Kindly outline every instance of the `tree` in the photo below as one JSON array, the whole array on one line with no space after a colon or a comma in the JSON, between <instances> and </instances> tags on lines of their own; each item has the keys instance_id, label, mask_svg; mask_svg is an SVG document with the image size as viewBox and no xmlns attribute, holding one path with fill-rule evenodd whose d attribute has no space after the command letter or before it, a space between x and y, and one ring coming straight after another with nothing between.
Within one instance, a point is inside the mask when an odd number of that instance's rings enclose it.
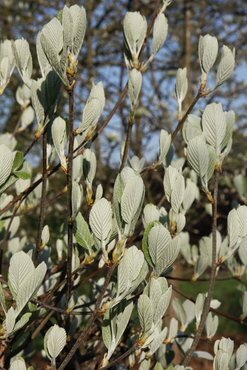
<instances>
[{"instance_id":1,"label":"tree","mask_svg":"<svg viewBox=\"0 0 247 370\"><path fill-rule=\"evenodd\" d=\"M119 22L115 18L116 7L109 3L89 1L86 10L78 5L64 6L39 32L34 46L23 39L2 41L0 49L0 89L4 93L16 66L23 83L17 89L16 98L22 112L12 134L8 132L0 136L0 168L1 266L3 273L0 292L2 312L2 367L25 368L25 363L36 363L41 341L52 367L61 369L82 366L89 368L109 368L118 363L141 369L153 368L186 369L193 355L214 362L214 369L241 368L247 364L246 344L241 344L233 355L233 340L224 338L215 341L214 353L196 351L204 329L209 340L215 337L221 315L246 327L246 241L247 233L246 178L242 173L231 178L231 167L226 180L234 181L240 202L228 212L227 225L218 220L222 171L231 150L235 113L231 110L223 111L222 104L210 101L231 78L235 63L235 51L224 44L219 54L219 43L216 37L207 34L199 37L198 57L193 43L192 16L198 11L189 0L169 8L170 0L151 4L144 10L142 2L130 2L129 6L153 13L149 21L138 11L126 12L123 21L123 56L121 50ZM213 298L216 279L238 278L242 291L241 315L232 316L218 309L221 302ZM168 32L167 12L182 14L181 6L184 10L183 21L186 33L182 40L182 54L177 41L171 39L170 44L174 49L172 58L183 55L184 64L178 69L170 65L163 48ZM182 302L174 293L183 295L172 282L188 278L174 275L173 267L180 253L180 263L186 264L192 282L208 279L207 293L201 292L193 298L186 296ZM174 85L177 104L175 126L171 107L158 105L150 93L150 82L160 102L164 99L164 91L156 80L164 78L162 59L168 62L167 71L173 71L166 83ZM211 226L197 238L193 237L194 203L202 207L206 201L211 208ZM141 157L157 129L159 134L159 154L149 165ZM116 140L109 125L119 109L120 129L124 127L122 143ZM31 143L23 150L23 140L15 140L32 127L35 115L35 132ZM91 80L95 75L107 81L107 95L111 101L106 117L101 118L106 104L104 84ZM27 159L34 163L33 147L42 161L42 171L34 170L34 176ZM193 114L194 107L206 97L210 100L200 115ZM173 363L175 342L183 355L182 364ZM151 135L141 127L152 118L154 125ZM113 160L107 161L101 154L107 143ZM159 117L167 117L169 131L160 128ZM80 49L88 69L80 70ZM169 304L172 318L168 324L164 320ZM117 148L121 151L119 167L113 166L117 161L115 153ZM108 140L99 141L107 127ZM86 96L84 86L90 83L90 94ZM6 99L8 106L13 104L11 94ZM124 84L125 67L128 72L128 81ZM34 224L33 216L38 213L38 225ZM38 57L36 61L32 57L35 46ZM112 38L109 34L114 28L117 32ZM203 2L206 14L211 10ZM24 358L18 355L26 348ZM40 8L35 2L33 12ZM126 4L122 2L120 6L121 12ZM43 153L38 153L39 142ZM201 231L205 224L199 221ZM14 129L11 122L6 127ZM15 79L12 88L19 83ZM200 193L204 200L199 203ZM11 26L6 31L11 35ZM198 67L193 67L198 58ZM115 69L120 76L113 75ZM195 78L198 70L200 79ZM85 102L82 112L81 101Z\"/></svg>"}]
</instances>

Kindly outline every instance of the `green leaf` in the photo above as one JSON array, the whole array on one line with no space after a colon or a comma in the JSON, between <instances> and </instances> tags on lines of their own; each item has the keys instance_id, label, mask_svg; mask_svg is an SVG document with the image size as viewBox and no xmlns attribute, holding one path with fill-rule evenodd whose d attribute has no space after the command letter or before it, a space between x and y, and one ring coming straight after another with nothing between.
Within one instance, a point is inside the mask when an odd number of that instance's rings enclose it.
<instances>
[{"instance_id":1,"label":"green leaf","mask_svg":"<svg viewBox=\"0 0 247 370\"><path fill-rule=\"evenodd\" d=\"M14 159L12 167L13 171L17 170L21 167L23 163L24 157L23 153L19 151L15 151L17 152L14 152Z\"/></svg>"},{"instance_id":2,"label":"green leaf","mask_svg":"<svg viewBox=\"0 0 247 370\"><path fill-rule=\"evenodd\" d=\"M90 255L91 254L94 243L93 237L89 229L89 227L87 223L81 214L82 213L78 213L74 224L75 230L74 230L77 243L84 248L89 251Z\"/></svg>"}]
</instances>

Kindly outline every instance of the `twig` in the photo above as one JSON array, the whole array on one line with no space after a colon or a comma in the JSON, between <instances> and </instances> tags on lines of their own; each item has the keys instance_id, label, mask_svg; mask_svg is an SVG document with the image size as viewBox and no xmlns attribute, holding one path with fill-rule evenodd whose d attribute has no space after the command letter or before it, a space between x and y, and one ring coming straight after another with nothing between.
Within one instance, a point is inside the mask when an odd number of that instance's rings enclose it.
<instances>
[{"instance_id":1,"label":"twig","mask_svg":"<svg viewBox=\"0 0 247 370\"><path fill-rule=\"evenodd\" d=\"M42 187L40 205L40 209L39 222L37 235L36 244L36 248L34 258L35 264L37 263L39 254L41 249L41 244L42 232L44 225L45 214L46 206L46 197L47 177L47 131L45 130L43 134L42 141L42 154L43 158L42 177Z\"/></svg>"},{"instance_id":2,"label":"twig","mask_svg":"<svg viewBox=\"0 0 247 370\"><path fill-rule=\"evenodd\" d=\"M67 306L69 305L69 301L71 296L72 288L72 263L73 241L73 218L72 199L73 163L73 156L74 136L73 132L74 126L74 85L68 90L69 102L69 128L68 132L69 140L69 145L67 165L67 187L68 191L67 196L67 208L68 238L67 261L67 290L66 294L67 302Z\"/></svg>"},{"instance_id":3,"label":"twig","mask_svg":"<svg viewBox=\"0 0 247 370\"><path fill-rule=\"evenodd\" d=\"M219 173L218 171L215 172L214 193L213 191L212 213L212 260L211 273L209 285L207 295L205 301L201 318L194 340L182 363L185 367L189 364L193 354L197 346L203 331L208 314L210 310L210 305L213 293L215 282L217 266L217 207L218 191Z\"/></svg>"},{"instance_id":4,"label":"twig","mask_svg":"<svg viewBox=\"0 0 247 370\"><path fill-rule=\"evenodd\" d=\"M119 172L121 172L125 165L127 159L129 146L130 146L131 136L132 129L134 121L133 123L134 116L133 118L133 112L131 112L130 115L130 117L128 121L128 125L126 138L124 148L122 159L120 167Z\"/></svg>"},{"instance_id":5,"label":"twig","mask_svg":"<svg viewBox=\"0 0 247 370\"><path fill-rule=\"evenodd\" d=\"M100 370L104 370L108 369L112 366L118 363L123 360L128 356L134 352L137 348L137 345L135 344L124 353L118 357L114 360L112 360L109 364L105 366L100 368Z\"/></svg>"},{"instance_id":6,"label":"twig","mask_svg":"<svg viewBox=\"0 0 247 370\"><path fill-rule=\"evenodd\" d=\"M95 305L95 309L90 318L86 327L81 333L74 344L71 349L68 353L59 367L58 370L63 370L71 360L75 354L80 345L85 345L91 332L92 328L92 327L97 316L105 293L110 282L110 280L115 268L115 265L111 265L113 266L110 266L103 286L101 292L98 297Z\"/></svg>"}]
</instances>

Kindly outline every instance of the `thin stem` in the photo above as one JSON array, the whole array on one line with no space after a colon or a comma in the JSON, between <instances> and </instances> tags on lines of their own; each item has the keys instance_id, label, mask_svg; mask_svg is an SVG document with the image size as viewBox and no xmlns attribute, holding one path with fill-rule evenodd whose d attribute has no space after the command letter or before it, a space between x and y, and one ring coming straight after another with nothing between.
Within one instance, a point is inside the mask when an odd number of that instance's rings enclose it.
<instances>
[{"instance_id":1,"label":"thin stem","mask_svg":"<svg viewBox=\"0 0 247 370\"><path fill-rule=\"evenodd\" d=\"M105 280L104 284L95 304L95 308L89 320L87 325L84 330L83 330L74 344L59 367L58 370L63 370L71 360L80 346L83 345L85 346L92 330L93 325L96 318L102 302L104 296L115 268L115 265L113 265L109 267Z\"/></svg>"},{"instance_id":2,"label":"thin stem","mask_svg":"<svg viewBox=\"0 0 247 370\"><path fill-rule=\"evenodd\" d=\"M34 258L35 263L37 263L39 254L41 250L41 244L42 232L44 225L45 216L46 204L46 199L47 177L47 132L46 130L43 134L42 141L42 154L43 158L42 163L42 187L40 205L39 223L36 241L36 248Z\"/></svg>"},{"instance_id":3,"label":"thin stem","mask_svg":"<svg viewBox=\"0 0 247 370\"><path fill-rule=\"evenodd\" d=\"M204 305L200 323L195 336L194 340L182 363L185 367L189 364L192 357L193 353L197 347L203 331L206 322L207 316L210 310L210 305L213 294L215 284L217 267L217 238L216 240L217 234L217 207L218 191L219 173L217 170L215 174L214 190L213 194L212 211L212 260L211 273L209 285L206 299Z\"/></svg>"},{"instance_id":4,"label":"thin stem","mask_svg":"<svg viewBox=\"0 0 247 370\"><path fill-rule=\"evenodd\" d=\"M67 304L68 306L71 295L72 289L72 263L73 241L73 216L72 203L73 169L73 157L74 137L73 133L74 125L74 87L68 90L69 100L69 128L68 132L69 142L68 156L67 165L67 190L68 188L67 197L67 208L68 238L67 263L67 293L66 291Z\"/></svg>"},{"instance_id":5,"label":"thin stem","mask_svg":"<svg viewBox=\"0 0 247 370\"><path fill-rule=\"evenodd\" d=\"M124 149L121 163L119 171L120 173L124 167L128 156L128 152L130 144L131 139L132 127L134 122L133 121L134 117L133 116L133 112L130 113L130 119L129 117L127 132Z\"/></svg>"},{"instance_id":6,"label":"thin stem","mask_svg":"<svg viewBox=\"0 0 247 370\"><path fill-rule=\"evenodd\" d=\"M131 354L137 349L137 345L135 343L134 345L121 355L114 360L113 360L107 365L100 368L100 370L104 370L108 369L112 366L118 363L123 360Z\"/></svg>"}]
</instances>

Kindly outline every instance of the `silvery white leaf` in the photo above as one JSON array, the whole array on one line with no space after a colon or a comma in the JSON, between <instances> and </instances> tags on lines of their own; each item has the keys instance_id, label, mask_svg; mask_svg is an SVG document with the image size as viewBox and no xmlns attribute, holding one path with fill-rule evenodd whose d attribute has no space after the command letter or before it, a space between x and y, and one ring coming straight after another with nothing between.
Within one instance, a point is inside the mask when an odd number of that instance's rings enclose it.
<instances>
[{"instance_id":1,"label":"silvery white leaf","mask_svg":"<svg viewBox=\"0 0 247 370\"><path fill-rule=\"evenodd\" d=\"M60 55L63 48L63 28L61 24L57 18L53 18L49 23L45 25L41 31L40 38L40 43L46 57L50 64L56 72L64 84L67 85L68 81L67 80L65 67L63 70L60 63Z\"/></svg>"},{"instance_id":2,"label":"silvery white leaf","mask_svg":"<svg viewBox=\"0 0 247 370\"><path fill-rule=\"evenodd\" d=\"M12 170L13 160L14 162L14 157L13 153L6 145L2 144L0 146L0 186L4 184L10 175Z\"/></svg>"},{"instance_id":3,"label":"silvery white leaf","mask_svg":"<svg viewBox=\"0 0 247 370\"><path fill-rule=\"evenodd\" d=\"M90 212L89 219L89 223L93 233L96 237L96 238L102 242L105 242L108 238L110 234L112 227L112 212L111 203L107 200L104 198L102 198L96 202L93 206Z\"/></svg>"},{"instance_id":4,"label":"silvery white leaf","mask_svg":"<svg viewBox=\"0 0 247 370\"><path fill-rule=\"evenodd\" d=\"M45 78L52 69L51 65L50 64L42 47L40 40L41 32L39 32L37 36L36 44L36 48L38 60L41 72L43 78Z\"/></svg>"},{"instance_id":5,"label":"silvery white leaf","mask_svg":"<svg viewBox=\"0 0 247 370\"><path fill-rule=\"evenodd\" d=\"M246 366L247 360L247 343L245 343L240 345L236 352L236 364L238 369L241 369L245 364Z\"/></svg>"},{"instance_id":6,"label":"silvery white leaf","mask_svg":"<svg viewBox=\"0 0 247 370\"><path fill-rule=\"evenodd\" d=\"M14 329L15 324L16 320L16 315L15 311L13 307L9 307L11 308L7 311L6 316L5 322L7 334L10 335Z\"/></svg>"},{"instance_id":7,"label":"silvery white leaf","mask_svg":"<svg viewBox=\"0 0 247 370\"><path fill-rule=\"evenodd\" d=\"M46 224L43 228L41 236L42 242L43 245L47 245L48 241L49 243L50 235L49 226L47 225Z\"/></svg>"},{"instance_id":8,"label":"silvery white leaf","mask_svg":"<svg viewBox=\"0 0 247 370\"><path fill-rule=\"evenodd\" d=\"M168 24L167 19L163 13L159 13L155 20L155 22L153 28L153 32L152 49L154 54L156 54L163 45L166 39L168 31Z\"/></svg>"},{"instance_id":9,"label":"silvery white leaf","mask_svg":"<svg viewBox=\"0 0 247 370\"><path fill-rule=\"evenodd\" d=\"M35 270L34 265L31 259L27 254L22 251L19 252L14 254L10 260L10 262L8 274L8 284L14 297L15 298L19 291L22 284L28 276L32 274Z\"/></svg>"},{"instance_id":10,"label":"silvery white leaf","mask_svg":"<svg viewBox=\"0 0 247 370\"><path fill-rule=\"evenodd\" d=\"M129 73L128 90L128 92L132 108L133 109L137 106L138 100L142 85L142 73L136 69L132 69Z\"/></svg>"},{"instance_id":11,"label":"silvery white leaf","mask_svg":"<svg viewBox=\"0 0 247 370\"><path fill-rule=\"evenodd\" d=\"M150 203L148 204L146 204L143 211L143 215L142 219L144 227L145 228L151 223L155 221L159 221L160 215L160 211L157 206L154 205Z\"/></svg>"},{"instance_id":12,"label":"silvery white leaf","mask_svg":"<svg viewBox=\"0 0 247 370\"><path fill-rule=\"evenodd\" d=\"M66 127L66 123L65 120L60 117L57 117L53 122L51 128L53 143L55 147L56 151L61 163L62 166L65 170L67 167L67 163L65 153L65 147L67 143Z\"/></svg>"},{"instance_id":13,"label":"silvery white leaf","mask_svg":"<svg viewBox=\"0 0 247 370\"><path fill-rule=\"evenodd\" d=\"M37 122L38 127L42 128L44 126L45 120L45 111L44 102L45 98L44 95L43 90L41 87L45 80L43 78L41 79L36 80L38 81L32 80L31 89L31 95L32 105L34 109L36 114Z\"/></svg>"},{"instance_id":14,"label":"silvery white leaf","mask_svg":"<svg viewBox=\"0 0 247 370\"><path fill-rule=\"evenodd\" d=\"M131 224L135 221L136 215L140 214L145 190L144 185L142 178L138 174L134 178L130 178L125 187L121 199L121 215L123 220L127 225L126 234L128 234L130 229Z\"/></svg>"},{"instance_id":15,"label":"silvery white leaf","mask_svg":"<svg viewBox=\"0 0 247 370\"><path fill-rule=\"evenodd\" d=\"M247 235L247 206L245 205L241 206L240 205L237 209L238 219L239 217L240 228L240 232L239 236L242 238L245 238Z\"/></svg>"},{"instance_id":16,"label":"silvery white leaf","mask_svg":"<svg viewBox=\"0 0 247 370\"><path fill-rule=\"evenodd\" d=\"M19 104L20 104L22 108L26 108L30 103L31 93L30 88L28 88L24 83L23 85L18 87L16 93L16 99L18 103Z\"/></svg>"},{"instance_id":17,"label":"silvery white leaf","mask_svg":"<svg viewBox=\"0 0 247 370\"><path fill-rule=\"evenodd\" d=\"M207 172L208 168L209 160L209 156L207 146L203 137L201 136L197 136L189 141L187 149L187 157L189 162L193 169L201 178L205 176Z\"/></svg>"},{"instance_id":18,"label":"silvery white leaf","mask_svg":"<svg viewBox=\"0 0 247 370\"><path fill-rule=\"evenodd\" d=\"M171 135L167 133L168 132L162 129L160 132L160 148L159 161L163 163L164 165L166 162L166 157L170 148L171 142Z\"/></svg>"},{"instance_id":19,"label":"silvery white leaf","mask_svg":"<svg viewBox=\"0 0 247 370\"><path fill-rule=\"evenodd\" d=\"M189 141L197 136L202 136L201 119L195 115L191 114L189 114L183 126L182 132L183 134L183 138L185 141L187 145Z\"/></svg>"},{"instance_id":20,"label":"silvery white leaf","mask_svg":"<svg viewBox=\"0 0 247 370\"><path fill-rule=\"evenodd\" d=\"M12 152L15 149L17 142L15 138L12 134L9 133L5 133L0 135L0 145L2 144L6 145Z\"/></svg>"},{"instance_id":21,"label":"silvery white leaf","mask_svg":"<svg viewBox=\"0 0 247 370\"><path fill-rule=\"evenodd\" d=\"M221 59L217 70L216 82L217 86L219 86L230 77L234 69L235 63L235 49L232 50L228 47L224 45L222 49Z\"/></svg>"},{"instance_id":22,"label":"silvery white leaf","mask_svg":"<svg viewBox=\"0 0 247 370\"><path fill-rule=\"evenodd\" d=\"M178 103L178 110L180 114L182 111L182 103L184 100L186 96L188 89L187 68L179 68L176 75L176 86L175 88L176 96Z\"/></svg>"},{"instance_id":23,"label":"silvery white leaf","mask_svg":"<svg viewBox=\"0 0 247 370\"><path fill-rule=\"evenodd\" d=\"M199 293L197 296L195 304L195 312L197 326L200 322L202 313L204 305L205 299L205 294Z\"/></svg>"},{"instance_id":24,"label":"silvery white leaf","mask_svg":"<svg viewBox=\"0 0 247 370\"><path fill-rule=\"evenodd\" d=\"M225 115L223 112L221 104L212 103L208 105L204 111L202 118L202 124L203 132L205 135L206 140L211 146L215 148L218 155L222 148L222 144L225 137L226 129L226 120Z\"/></svg>"},{"instance_id":25,"label":"silvery white leaf","mask_svg":"<svg viewBox=\"0 0 247 370\"><path fill-rule=\"evenodd\" d=\"M25 130L34 120L34 111L32 107L30 106L23 111L20 118L21 124L20 129L19 127L18 132Z\"/></svg>"},{"instance_id":26,"label":"silvery white leaf","mask_svg":"<svg viewBox=\"0 0 247 370\"><path fill-rule=\"evenodd\" d=\"M69 9L72 19L72 52L74 55L76 59L80 51L82 44L83 43L86 30L86 13L84 7L79 7L78 5L74 5L69 8Z\"/></svg>"},{"instance_id":27,"label":"silvery white leaf","mask_svg":"<svg viewBox=\"0 0 247 370\"><path fill-rule=\"evenodd\" d=\"M234 247L238 241L238 240L240 233L240 224L237 212L234 208L233 210L230 211L227 218L227 228L228 232L229 248L230 248Z\"/></svg>"},{"instance_id":28,"label":"silvery white leaf","mask_svg":"<svg viewBox=\"0 0 247 370\"><path fill-rule=\"evenodd\" d=\"M136 156L131 157L133 158L128 159L128 163L133 170L138 174L140 174L144 167L145 162L145 158L142 158L140 159Z\"/></svg>"},{"instance_id":29,"label":"silvery white leaf","mask_svg":"<svg viewBox=\"0 0 247 370\"><path fill-rule=\"evenodd\" d=\"M52 359L56 359L58 356L62 351L66 344L67 337L64 328L60 327L59 326L55 324L46 332L44 339L44 346L47 356Z\"/></svg>"},{"instance_id":30,"label":"silvery white leaf","mask_svg":"<svg viewBox=\"0 0 247 370\"><path fill-rule=\"evenodd\" d=\"M105 103L105 97L104 90L102 82L97 83L93 85L87 101L83 111L82 120L81 124L77 130L78 134L89 130L94 130L103 111Z\"/></svg>"},{"instance_id":31,"label":"silvery white leaf","mask_svg":"<svg viewBox=\"0 0 247 370\"><path fill-rule=\"evenodd\" d=\"M212 337L216 334L218 326L219 320L217 315L213 316L211 312L209 312L206 321L206 325L205 323L206 328L207 338L212 339Z\"/></svg>"},{"instance_id":32,"label":"silvery white leaf","mask_svg":"<svg viewBox=\"0 0 247 370\"><path fill-rule=\"evenodd\" d=\"M13 52L15 57L16 65L21 77L22 77L24 83L29 87L31 86L31 77L33 69L33 64L29 46L28 42L24 39L20 39L14 41L12 45L13 45Z\"/></svg>"},{"instance_id":33,"label":"silvery white leaf","mask_svg":"<svg viewBox=\"0 0 247 370\"><path fill-rule=\"evenodd\" d=\"M123 24L124 32L125 39L130 53L131 53L134 60L138 58L141 49L145 39L147 30L147 23L145 17L143 16L138 12L127 12L124 18Z\"/></svg>"},{"instance_id":34,"label":"silvery white leaf","mask_svg":"<svg viewBox=\"0 0 247 370\"><path fill-rule=\"evenodd\" d=\"M12 359L11 360L9 370L27 370L27 368L25 362L23 358L18 356L19 357L16 357Z\"/></svg>"},{"instance_id":35,"label":"silvery white leaf","mask_svg":"<svg viewBox=\"0 0 247 370\"><path fill-rule=\"evenodd\" d=\"M174 186L176 180L179 175L179 173L177 169L172 166L169 166L165 171L164 179L163 181L164 189L166 197L169 202L171 201L171 198L172 190Z\"/></svg>"},{"instance_id":36,"label":"silvery white leaf","mask_svg":"<svg viewBox=\"0 0 247 370\"><path fill-rule=\"evenodd\" d=\"M174 340L178 332L178 321L174 318L172 317L171 321L170 322L169 331L167 341L171 343L173 343Z\"/></svg>"},{"instance_id":37,"label":"silvery white leaf","mask_svg":"<svg viewBox=\"0 0 247 370\"><path fill-rule=\"evenodd\" d=\"M16 307L17 305L15 312L17 316L22 310L35 293L37 292L45 276L47 270L47 266L43 261L42 263L38 265L36 269L26 276L26 277L21 283L17 292L16 301Z\"/></svg>"},{"instance_id":38,"label":"silvery white leaf","mask_svg":"<svg viewBox=\"0 0 247 370\"><path fill-rule=\"evenodd\" d=\"M2 95L9 81L14 69L15 65L15 61L12 48L12 42L9 40L5 40L0 42L0 95Z\"/></svg>"},{"instance_id":39,"label":"silvery white leaf","mask_svg":"<svg viewBox=\"0 0 247 370\"><path fill-rule=\"evenodd\" d=\"M239 194L242 199L247 199L247 176L244 176L243 174L239 174L235 176L233 180L235 186Z\"/></svg>"},{"instance_id":40,"label":"silvery white leaf","mask_svg":"<svg viewBox=\"0 0 247 370\"><path fill-rule=\"evenodd\" d=\"M171 197L170 201L171 203L172 209L175 213L179 213L179 211L183 201L185 189L185 180L183 176L179 172L173 185L173 187L171 193Z\"/></svg>"},{"instance_id":41,"label":"silvery white leaf","mask_svg":"<svg viewBox=\"0 0 247 370\"><path fill-rule=\"evenodd\" d=\"M152 304L150 299L147 295L143 294L139 297L137 306L138 310L138 315L142 330L143 334L147 333L151 328L152 327L153 319L153 311Z\"/></svg>"},{"instance_id":42,"label":"silvery white leaf","mask_svg":"<svg viewBox=\"0 0 247 370\"><path fill-rule=\"evenodd\" d=\"M73 181L72 188L72 217L75 217L79 210L81 206L83 197L83 189L81 185L80 185L75 181Z\"/></svg>"},{"instance_id":43,"label":"silvery white leaf","mask_svg":"<svg viewBox=\"0 0 247 370\"><path fill-rule=\"evenodd\" d=\"M186 186L183 199L183 207L185 212L187 212L193 203L195 199L199 199L199 190L197 186L194 182L189 179L187 179L186 184Z\"/></svg>"},{"instance_id":44,"label":"silvery white leaf","mask_svg":"<svg viewBox=\"0 0 247 370\"><path fill-rule=\"evenodd\" d=\"M216 60L218 52L218 42L216 38L208 34L204 36L200 36L198 49L200 65L203 72L207 74L210 70L214 64Z\"/></svg>"},{"instance_id":45,"label":"silvery white leaf","mask_svg":"<svg viewBox=\"0 0 247 370\"><path fill-rule=\"evenodd\" d=\"M148 236L148 243L149 253L153 263L155 267L156 274L159 276L164 270L170 266L173 255L171 244L171 237L169 231L162 225L155 225L151 230Z\"/></svg>"}]
</instances>

